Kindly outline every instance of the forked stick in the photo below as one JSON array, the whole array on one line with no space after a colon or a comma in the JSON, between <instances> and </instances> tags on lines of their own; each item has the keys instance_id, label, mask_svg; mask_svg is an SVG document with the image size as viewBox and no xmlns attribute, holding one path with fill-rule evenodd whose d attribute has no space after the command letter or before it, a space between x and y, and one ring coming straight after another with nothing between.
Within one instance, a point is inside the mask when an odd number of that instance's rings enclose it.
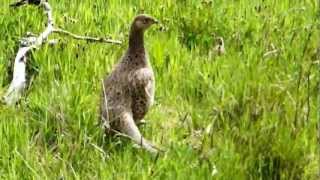
<instances>
[{"instance_id":1,"label":"forked stick","mask_svg":"<svg viewBox=\"0 0 320 180\"><path fill-rule=\"evenodd\" d=\"M38 37L32 36L21 39L19 49L15 59L13 71L13 78L5 94L2 99L7 105L13 105L17 103L21 97L22 93L26 86L26 72L27 56L30 51L38 48L47 41L48 37L51 33L58 33L70 36L76 39L92 41L106 43L117 44L121 44L121 41L103 38L90 37L84 36L80 36L64 30L54 27L54 22L52 14L52 9L49 3L45 1L41 1L39 5L43 8L47 17L47 25L45 29Z\"/></svg>"}]
</instances>

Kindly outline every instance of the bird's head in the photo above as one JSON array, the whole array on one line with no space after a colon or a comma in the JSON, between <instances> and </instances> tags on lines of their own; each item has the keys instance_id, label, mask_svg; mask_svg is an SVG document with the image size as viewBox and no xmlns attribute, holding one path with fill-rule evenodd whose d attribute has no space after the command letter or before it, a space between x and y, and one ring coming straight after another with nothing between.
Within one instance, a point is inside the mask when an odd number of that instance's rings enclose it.
<instances>
[{"instance_id":1,"label":"bird's head","mask_svg":"<svg viewBox=\"0 0 320 180\"><path fill-rule=\"evenodd\" d=\"M154 18L150 16L143 14L141 14L135 17L133 22L132 27L133 28L137 30L143 30L143 31L149 28L151 25L159 23L157 22L159 21Z\"/></svg>"},{"instance_id":2,"label":"bird's head","mask_svg":"<svg viewBox=\"0 0 320 180\"><path fill-rule=\"evenodd\" d=\"M216 44L220 46L223 46L224 44L223 38L221 37L217 37L216 40Z\"/></svg>"}]
</instances>

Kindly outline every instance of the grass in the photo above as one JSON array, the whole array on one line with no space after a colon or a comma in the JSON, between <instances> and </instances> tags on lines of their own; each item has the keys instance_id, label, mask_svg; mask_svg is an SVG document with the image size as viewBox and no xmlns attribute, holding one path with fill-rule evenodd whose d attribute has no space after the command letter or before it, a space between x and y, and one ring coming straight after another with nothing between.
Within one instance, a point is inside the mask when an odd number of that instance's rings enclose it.
<instances>
[{"instance_id":1,"label":"grass","mask_svg":"<svg viewBox=\"0 0 320 180\"><path fill-rule=\"evenodd\" d=\"M0 179L152 179L319 179L319 138L317 125L319 118L318 106L320 76L319 72L320 54L319 46L320 38L320 17L319 2L315 0L290 1L262 0L225 1L219 0L210 1L190 0L146 1L112 0L106 1L73 0L50 1L53 7L56 24L74 33L107 36L125 41L123 46L117 46L82 42L62 37L62 42L54 47L44 46L30 55L30 85L22 101L15 107L0 106ZM134 16L142 12L148 13L159 19L163 25L149 29L146 35L146 44L156 76L156 104L147 115L148 124L141 129L145 136L166 149L166 153L158 158L153 157L139 149L133 148L131 142L123 139L109 139L104 137L97 120L101 78L108 73L126 48L129 24ZM2 0L0 16L0 94L4 93L10 81L8 66L15 55L19 38L27 31L38 33L43 29L45 20L40 9L33 7L24 7L14 10L8 8L9 0ZM213 35L225 38L226 55L209 58L208 54L212 51L214 39ZM280 50L277 54L264 58L263 54L271 50L271 45ZM75 23L70 18L76 19Z\"/></svg>"}]
</instances>

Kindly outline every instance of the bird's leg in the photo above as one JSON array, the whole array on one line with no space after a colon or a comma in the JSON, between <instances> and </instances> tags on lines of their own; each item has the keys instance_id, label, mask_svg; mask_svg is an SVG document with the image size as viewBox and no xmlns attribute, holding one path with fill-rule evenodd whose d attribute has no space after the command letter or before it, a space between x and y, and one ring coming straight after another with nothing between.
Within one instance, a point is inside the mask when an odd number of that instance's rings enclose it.
<instances>
[{"instance_id":1,"label":"bird's leg","mask_svg":"<svg viewBox=\"0 0 320 180\"><path fill-rule=\"evenodd\" d=\"M132 114L127 112L125 112L120 115L120 126L121 132L125 134L131 138L134 142L153 154L159 153L158 152L158 150L149 142L145 139L144 139L134 121L132 117Z\"/></svg>"}]
</instances>

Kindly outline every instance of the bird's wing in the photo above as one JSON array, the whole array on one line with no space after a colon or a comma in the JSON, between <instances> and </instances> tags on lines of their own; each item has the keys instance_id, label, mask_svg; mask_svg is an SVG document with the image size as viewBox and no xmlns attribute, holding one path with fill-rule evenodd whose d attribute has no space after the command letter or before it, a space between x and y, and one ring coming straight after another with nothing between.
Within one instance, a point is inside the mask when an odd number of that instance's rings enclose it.
<instances>
[{"instance_id":1,"label":"bird's wing","mask_svg":"<svg viewBox=\"0 0 320 180\"><path fill-rule=\"evenodd\" d=\"M137 90L139 91L144 90L147 96L151 98L153 98L154 90L154 77L153 72L151 69L147 68L141 68L141 69L136 71L132 74L129 75L129 80L133 88L133 90Z\"/></svg>"}]
</instances>

